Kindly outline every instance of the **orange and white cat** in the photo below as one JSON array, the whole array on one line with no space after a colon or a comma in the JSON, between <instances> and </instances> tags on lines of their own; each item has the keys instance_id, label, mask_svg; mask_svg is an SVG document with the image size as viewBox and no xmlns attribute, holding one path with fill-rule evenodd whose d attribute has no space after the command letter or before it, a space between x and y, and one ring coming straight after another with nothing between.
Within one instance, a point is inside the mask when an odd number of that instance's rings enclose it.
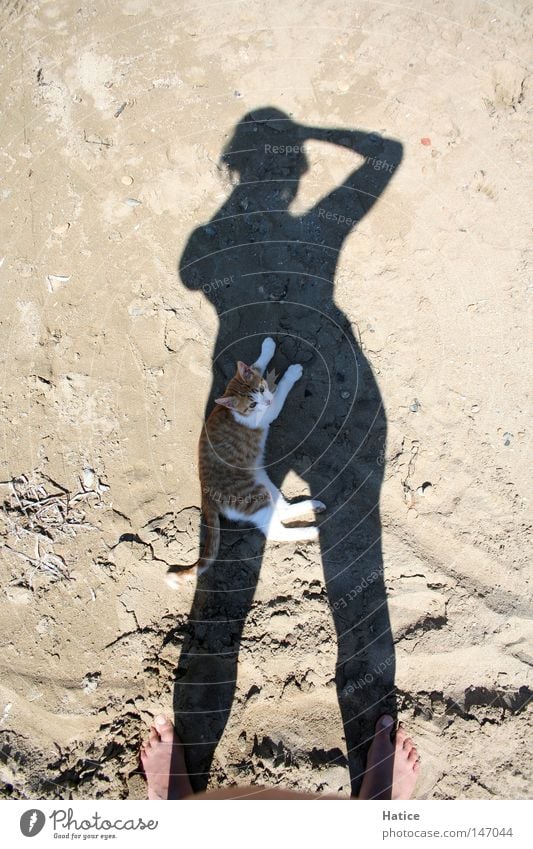
<instances>
[{"instance_id":1,"label":"orange and white cat","mask_svg":"<svg viewBox=\"0 0 533 849\"><path fill-rule=\"evenodd\" d=\"M283 541L312 541L318 539L318 528L313 525L305 527L286 527L285 523L301 519L312 511L317 513L327 509L321 501L309 499L293 504L287 502L280 491L270 480L264 468L264 452L270 424L278 417L291 389L303 374L303 367L299 364L290 365L273 393L263 375L275 351L275 343L270 337L263 341L260 358L251 366L238 361L236 374L230 381L222 397L216 399L216 406L209 416L202 430L199 446L199 468L202 496L202 516L206 531L204 545L199 560L191 566L171 566L167 573L167 581L173 586L177 585L181 576L197 569L199 574L216 560L220 542L220 515L233 521L250 523L260 530L268 540Z\"/></svg>"}]
</instances>

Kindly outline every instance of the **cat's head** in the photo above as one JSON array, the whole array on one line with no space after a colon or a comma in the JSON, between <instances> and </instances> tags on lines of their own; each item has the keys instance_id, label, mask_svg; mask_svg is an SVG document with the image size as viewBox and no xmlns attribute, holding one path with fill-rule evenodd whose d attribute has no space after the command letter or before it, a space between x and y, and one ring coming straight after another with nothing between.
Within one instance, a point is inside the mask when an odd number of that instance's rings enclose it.
<instances>
[{"instance_id":1,"label":"cat's head","mask_svg":"<svg viewBox=\"0 0 533 849\"><path fill-rule=\"evenodd\" d=\"M258 369L239 360L236 373L229 383L223 396L215 400L216 403L240 414L245 417L254 415L258 420L272 403L274 397L266 380L261 375Z\"/></svg>"}]
</instances>

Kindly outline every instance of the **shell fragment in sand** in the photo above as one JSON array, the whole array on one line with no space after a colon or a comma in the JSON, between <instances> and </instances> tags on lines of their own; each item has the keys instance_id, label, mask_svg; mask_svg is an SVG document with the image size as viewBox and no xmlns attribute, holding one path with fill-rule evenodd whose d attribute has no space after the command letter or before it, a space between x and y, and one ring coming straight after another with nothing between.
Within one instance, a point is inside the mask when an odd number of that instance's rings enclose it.
<instances>
[{"instance_id":1,"label":"shell fragment in sand","mask_svg":"<svg viewBox=\"0 0 533 849\"><path fill-rule=\"evenodd\" d=\"M48 288L50 292L55 292L61 288L70 280L70 276L49 274L47 276Z\"/></svg>"}]
</instances>

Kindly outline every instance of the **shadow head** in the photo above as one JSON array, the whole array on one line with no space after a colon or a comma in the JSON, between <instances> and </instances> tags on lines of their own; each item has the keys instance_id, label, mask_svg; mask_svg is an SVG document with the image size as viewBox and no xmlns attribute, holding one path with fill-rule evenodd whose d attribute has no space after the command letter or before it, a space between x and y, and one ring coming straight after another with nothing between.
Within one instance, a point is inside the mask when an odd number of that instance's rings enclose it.
<instances>
[{"instance_id":1,"label":"shadow head","mask_svg":"<svg viewBox=\"0 0 533 849\"><path fill-rule=\"evenodd\" d=\"M221 164L229 170L234 182L238 181L242 184L276 181L274 189L282 204L288 205L296 194L300 177L309 169L308 161L304 151L304 138L300 127L284 112L273 107L264 107L247 113L236 126L232 136L224 147L221 157Z\"/></svg>"}]
</instances>

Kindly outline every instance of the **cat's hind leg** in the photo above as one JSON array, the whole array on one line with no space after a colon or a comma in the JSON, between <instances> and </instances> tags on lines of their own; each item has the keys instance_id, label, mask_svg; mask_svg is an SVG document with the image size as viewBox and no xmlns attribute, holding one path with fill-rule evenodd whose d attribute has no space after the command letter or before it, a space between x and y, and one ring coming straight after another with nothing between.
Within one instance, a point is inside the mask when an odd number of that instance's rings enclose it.
<instances>
[{"instance_id":1,"label":"cat's hind leg","mask_svg":"<svg viewBox=\"0 0 533 849\"><path fill-rule=\"evenodd\" d=\"M274 516L278 521L282 523L299 519L310 513L319 513L324 511L326 507L321 501L314 499L307 499L295 504L288 503L281 492L264 471L260 473L261 477L261 482L267 489L270 495L274 512Z\"/></svg>"},{"instance_id":2,"label":"cat's hind leg","mask_svg":"<svg viewBox=\"0 0 533 849\"><path fill-rule=\"evenodd\" d=\"M301 541L313 541L318 540L319 536L318 528L315 526L310 526L298 528L288 528L283 525L279 513L273 504L262 508L247 518L264 534L267 540L276 541L290 541L294 542Z\"/></svg>"},{"instance_id":3,"label":"cat's hind leg","mask_svg":"<svg viewBox=\"0 0 533 849\"><path fill-rule=\"evenodd\" d=\"M293 521L304 517L310 513L320 513L326 510L326 505L321 501L314 499L308 499L292 504L284 502L280 509L280 517L282 522Z\"/></svg>"}]
</instances>

